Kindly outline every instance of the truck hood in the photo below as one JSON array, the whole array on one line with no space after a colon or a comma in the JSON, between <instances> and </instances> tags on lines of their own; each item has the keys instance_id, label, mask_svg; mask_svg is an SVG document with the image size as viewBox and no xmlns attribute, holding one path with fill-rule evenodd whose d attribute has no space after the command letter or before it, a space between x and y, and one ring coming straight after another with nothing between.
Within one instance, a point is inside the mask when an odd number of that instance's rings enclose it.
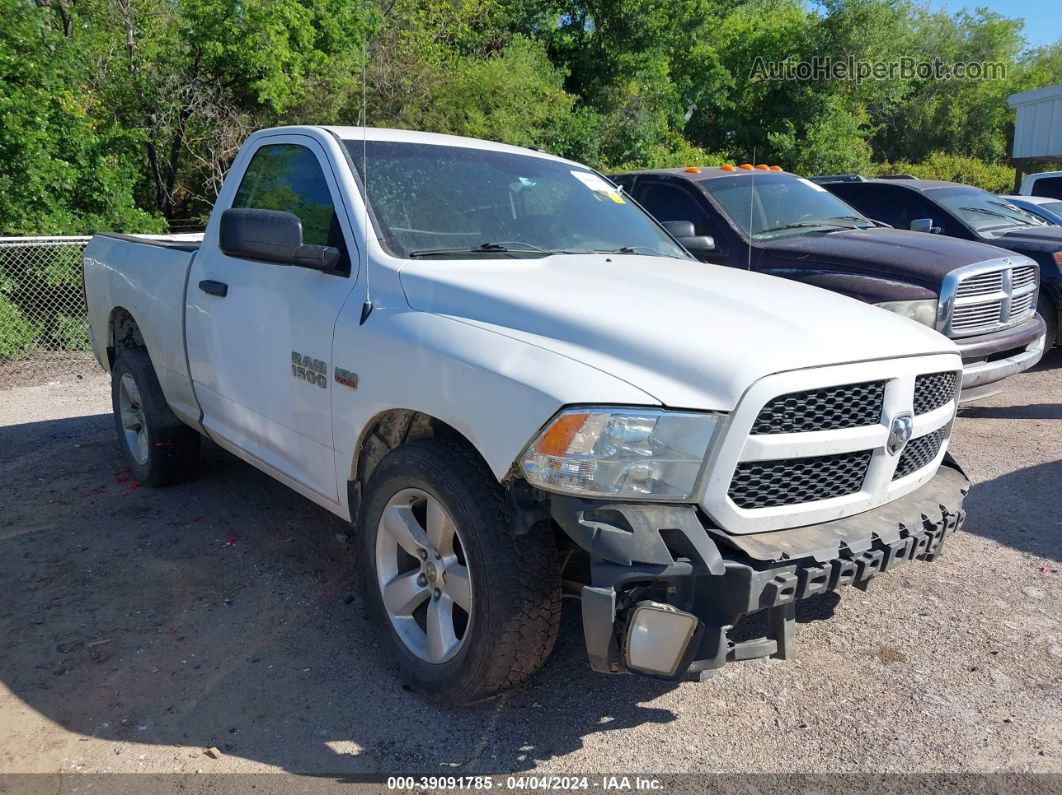
<instances>
[{"instance_id":1,"label":"truck hood","mask_svg":"<svg viewBox=\"0 0 1062 795\"><path fill-rule=\"evenodd\" d=\"M403 267L399 277L411 307L464 321L560 354L625 380L666 406L708 410L732 410L751 383L775 372L850 362L957 351L952 342L928 328L888 312L821 289L755 273L679 259L626 255L558 255L536 259L416 260Z\"/></svg>"},{"instance_id":2,"label":"truck hood","mask_svg":"<svg viewBox=\"0 0 1062 795\"><path fill-rule=\"evenodd\" d=\"M1051 252L1062 250L1062 226L1048 226L1047 227L1021 228L1010 230L993 239L993 244L1012 250L1020 252Z\"/></svg>"},{"instance_id":3,"label":"truck hood","mask_svg":"<svg viewBox=\"0 0 1062 795\"><path fill-rule=\"evenodd\" d=\"M781 238L767 242L764 246L775 257L807 263L844 267L875 275L897 277L906 282L914 282L939 291L944 276L954 269L975 263L999 258L1000 253L991 245L939 235L880 227L875 228L811 233Z\"/></svg>"}]
</instances>

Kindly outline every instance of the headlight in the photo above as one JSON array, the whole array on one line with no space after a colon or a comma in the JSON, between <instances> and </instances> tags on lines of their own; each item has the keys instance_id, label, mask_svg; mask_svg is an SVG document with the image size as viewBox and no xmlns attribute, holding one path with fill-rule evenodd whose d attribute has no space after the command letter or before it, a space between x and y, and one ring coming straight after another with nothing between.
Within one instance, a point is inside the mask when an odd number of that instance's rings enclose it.
<instances>
[{"instance_id":1,"label":"headlight","mask_svg":"<svg viewBox=\"0 0 1062 795\"><path fill-rule=\"evenodd\" d=\"M930 300L896 301L878 303L876 306L916 321L932 328L936 328L938 302L935 298Z\"/></svg>"},{"instance_id":2,"label":"headlight","mask_svg":"<svg viewBox=\"0 0 1062 795\"><path fill-rule=\"evenodd\" d=\"M600 497L647 498L672 501L687 500L691 498L719 416L715 414L620 408L577 408L566 410L557 415L522 455L520 464L528 483L550 491Z\"/></svg>"}]
</instances>

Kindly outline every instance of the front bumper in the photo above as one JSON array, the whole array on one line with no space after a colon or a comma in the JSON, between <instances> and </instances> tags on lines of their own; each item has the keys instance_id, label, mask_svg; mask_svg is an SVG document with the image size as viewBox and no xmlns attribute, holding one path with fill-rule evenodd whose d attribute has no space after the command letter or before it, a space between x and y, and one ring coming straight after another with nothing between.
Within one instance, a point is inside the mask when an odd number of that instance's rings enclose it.
<instances>
[{"instance_id":1,"label":"front bumper","mask_svg":"<svg viewBox=\"0 0 1062 795\"><path fill-rule=\"evenodd\" d=\"M1029 320L1013 329L980 337L957 340L963 362L963 378L960 402L967 402L985 397L1003 389L1002 381L1008 377L1033 367L1043 356L1046 326L1040 316L1035 314Z\"/></svg>"},{"instance_id":2,"label":"front bumper","mask_svg":"<svg viewBox=\"0 0 1062 795\"><path fill-rule=\"evenodd\" d=\"M631 608L646 600L661 602L696 616L700 623L690 654L670 679L701 679L727 662L770 656L786 659L793 653L796 601L852 584L864 589L871 578L913 560L933 561L940 553L945 539L962 526L965 516L961 504L971 484L953 459L947 457L935 476L917 491L865 513L822 524L736 537L706 525L695 506L607 503L553 495L549 508L555 521L591 558L591 584L582 587L582 613L586 646L591 667L600 672L628 673L623 646ZM727 633L743 616L767 610L767 632L761 637L740 641L731 640Z\"/></svg>"}]
</instances>

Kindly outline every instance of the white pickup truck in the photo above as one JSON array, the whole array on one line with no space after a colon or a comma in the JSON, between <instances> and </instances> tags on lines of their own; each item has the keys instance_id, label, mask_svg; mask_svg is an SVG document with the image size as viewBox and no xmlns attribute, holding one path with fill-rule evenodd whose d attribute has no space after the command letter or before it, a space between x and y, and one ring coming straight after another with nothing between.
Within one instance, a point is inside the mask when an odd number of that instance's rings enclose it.
<instances>
[{"instance_id":1,"label":"white pickup truck","mask_svg":"<svg viewBox=\"0 0 1062 795\"><path fill-rule=\"evenodd\" d=\"M778 278L700 263L614 185L587 167L536 151L442 135L332 127L293 127L258 131L247 140L226 179L200 246L98 234L85 250L84 273L94 354L112 376L115 425L134 474L147 485L166 485L193 474L202 435L355 525L365 603L402 676L421 690L456 703L486 698L526 678L547 660L558 630L562 593L580 597L587 654L593 669L676 680L704 678L727 661L792 654L795 601L849 584L864 588L871 577L914 559L932 560L964 517L962 502L970 483L946 451L957 403L962 363L952 342L924 326L827 291ZM728 634L740 617L767 610L765 635L739 641Z\"/></svg>"}]
</instances>

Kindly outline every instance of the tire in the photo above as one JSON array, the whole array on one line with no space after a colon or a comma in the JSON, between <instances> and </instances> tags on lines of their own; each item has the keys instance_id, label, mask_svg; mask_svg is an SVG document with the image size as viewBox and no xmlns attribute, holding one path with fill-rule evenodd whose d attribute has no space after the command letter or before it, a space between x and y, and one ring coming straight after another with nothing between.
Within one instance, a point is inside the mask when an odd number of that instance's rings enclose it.
<instances>
[{"instance_id":1,"label":"tire","mask_svg":"<svg viewBox=\"0 0 1062 795\"><path fill-rule=\"evenodd\" d=\"M149 356L145 348L119 346L112 372L112 404L118 441L134 478L142 484L155 487L169 485L192 477L196 473L200 451L200 434L178 420L166 401Z\"/></svg>"},{"instance_id":2,"label":"tire","mask_svg":"<svg viewBox=\"0 0 1062 795\"><path fill-rule=\"evenodd\" d=\"M427 696L455 705L481 701L523 681L544 664L553 649L559 627L561 594L557 548L548 528L519 535L512 534L503 490L475 451L456 443L432 438L397 447L381 460L369 481L358 524L359 576L368 613L382 645L390 652L400 677ZM384 585L409 587L411 595L388 588L385 600ZM414 555L397 540L400 535L413 547ZM458 645L440 641L444 636ZM429 634L432 620L437 631Z\"/></svg>"},{"instance_id":3,"label":"tire","mask_svg":"<svg viewBox=\"0 0 1062 795\"><path fill-rule=\"evenodd\" d=\"M1044 320L1047 328L1045 342L1045 352L1049 352L1053 346L1057 344L1058 336L1059 309L1048 295L1041 293L1038 299L1037 311Z\"/></svg>"}]
</instances>

